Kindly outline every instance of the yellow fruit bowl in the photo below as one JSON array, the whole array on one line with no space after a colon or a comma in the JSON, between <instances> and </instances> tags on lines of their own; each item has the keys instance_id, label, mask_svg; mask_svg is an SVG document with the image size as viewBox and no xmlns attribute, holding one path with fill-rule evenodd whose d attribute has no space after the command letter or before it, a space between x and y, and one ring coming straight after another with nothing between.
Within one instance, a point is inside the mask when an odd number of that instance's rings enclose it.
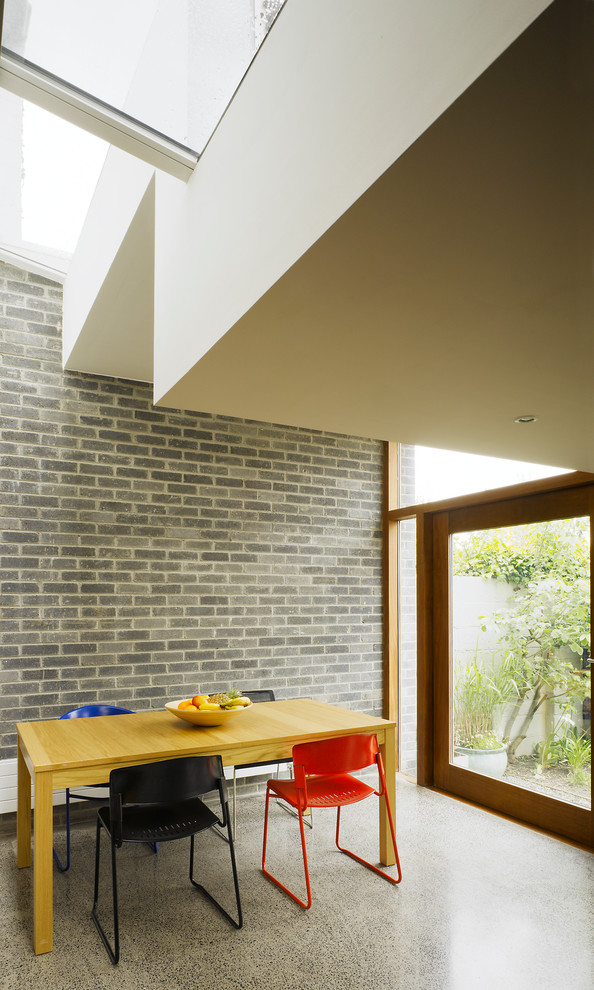
<instances>
[{"instance_id":1,"label":"yellow fruit bowl","mask_svg":"<svg viewBox=\"0 0 594 990\"><path fill-rule=\"evenodd\" d=\"M252 703L249 705L228 709L221 709L218 711L194 711L178 708L180 702L187 699L181 699L166 704L165 708L173 715L191 724L201 726L213 726L222 725L239 716L242 712L246 712L252 707Z\"/></svg>"}]
</instances>

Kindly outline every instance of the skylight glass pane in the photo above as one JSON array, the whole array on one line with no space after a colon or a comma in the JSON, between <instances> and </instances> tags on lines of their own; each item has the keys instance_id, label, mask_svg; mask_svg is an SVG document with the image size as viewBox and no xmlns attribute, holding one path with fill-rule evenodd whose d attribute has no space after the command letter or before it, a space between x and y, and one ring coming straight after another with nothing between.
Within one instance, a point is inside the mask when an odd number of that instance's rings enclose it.
<instances>
[{"instance_id":1,"label":"skylight glass pane","mask_svg":"<svg viewBox=\"0 0 594 990\"><path fill-rule=\"evenodd\" d=\"M5 0L3 47L31 63L191 149L201 152L217 125L282 4L282 0L107 0L82 2L78 0Z\"/></svg>"},{"instance_id":2,"label":"skylight glass pane","mask_svg":"<svg viewBox=\"0 0 594 990\"><path fill-rule=\"evenodd\" d=\"M23 138L22 232L24 240L54 247L69 254L74 251L109 146L98 138L35 106L24 102ZM48 149L60 149L53 153Z\"/></svg>"},{"instance_id":3,"label":"skylight glass pane","mask_svg":"<svg viewBox=\"0 0 594 990\"><path fill-rule=\"evenodd\" d=\"M57 266L66 270L69 257L74 251L108 148L106 143L34 105L20 99L4 90L0 90L0 130L4 137L0 145L0 247L26 257L54 256Z\"/></svg>"},{"instance_id":4,"label":"skylight glass pane","mask_svg":"<svg viewBox=\"0 0 594 990\"><path fill-rule=\"evenodd\" d=\"M158 0L103 0L99 3L82 0L5 0L2 46L82 90L119 109L123 106L158 5Z\"/></svg>"}]
</instances>

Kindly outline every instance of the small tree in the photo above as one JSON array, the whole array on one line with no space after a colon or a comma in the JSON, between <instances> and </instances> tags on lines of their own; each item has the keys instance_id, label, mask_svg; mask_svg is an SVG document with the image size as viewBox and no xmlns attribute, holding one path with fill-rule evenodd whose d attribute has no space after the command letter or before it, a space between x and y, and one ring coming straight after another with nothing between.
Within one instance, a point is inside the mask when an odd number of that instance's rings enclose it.
<instances>
[{"instance_id":1,"label":"small tree","mask_svg":"<svg viewBox=\"0 0 594 990\"><path fill-rule=\"evenodd\" d=\"M491 622L502 634L502 641L507 647L506 656L517 691L517 695L508 709L503 728L503 737L508 740L508 759L513 762L518 747L526 737L530 724L538 711L545 702L555 702L571 715L576 701L582 700L590 694L590 672L579 668L569 660L561 658L560 651L564 646L582 658L589 649L590 610L588 583L582 579L571 582L556 577L532 583L512 600L510 607L495 614ZM527 705L521 713L525 701Z\"/></svg>"}]
</instances>

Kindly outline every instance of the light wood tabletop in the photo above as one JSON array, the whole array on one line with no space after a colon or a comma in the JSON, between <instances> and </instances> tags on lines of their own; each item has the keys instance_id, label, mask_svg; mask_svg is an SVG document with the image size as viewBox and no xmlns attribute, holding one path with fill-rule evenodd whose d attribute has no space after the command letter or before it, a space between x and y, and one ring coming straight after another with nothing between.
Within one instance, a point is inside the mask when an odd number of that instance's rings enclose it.
<instances>
[{"instance_id":1,"label":"light wood tabletop","mask_svg":"<svg viewBox=\"0 0 594 990\"><path fill-rule=\"evenodd\" d=\"M263 761L270 762L291 756L292 747L298 743L362 732L376 732L384 764L389 798L394 807L396 742L394 722L309 699L257 703L222 726L208 727L194 726L180 720L165 710L113 716L18 723L17 866L31 866L31 783L35 785L33 885L34 893L33 942L37 955L53 949L53 814L52 793L56 789L106 782L113 768L193 755L221 754L224 766ZM379 830L381 863L392 866L395 858L387 819L380 801Z\"/></svg>"}]
</instances>

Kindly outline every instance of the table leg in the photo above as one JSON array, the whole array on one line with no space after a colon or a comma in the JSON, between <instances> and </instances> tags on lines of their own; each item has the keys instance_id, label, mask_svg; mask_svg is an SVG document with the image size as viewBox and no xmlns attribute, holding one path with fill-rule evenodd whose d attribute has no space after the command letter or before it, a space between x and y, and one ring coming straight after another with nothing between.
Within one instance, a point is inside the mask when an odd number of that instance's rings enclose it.
<instances>
[{"instance_id":1,"label":"table leg","mask_svg":"<svg viewBox=\"0 0 594 990\"><path fill-rule=\"evenodd\" d=\"M394 818L395 815L396 752L396 741L395 726L384 729L384 738L380 745L380 750L384 767L387 792ZM379 835L380 853L380 860L383 865L390 866L396 862L395 853L391 836L388 817L384 802L380 801Z\"/></svg>"},{"instance_id":2,"label":"table leg","mask_svg":"<svg viewBox=\"0 0 594 990\"><path fill-rule=\"evenodd\" d=\"M36 954L52 951L53 945L53 859L52 855L53 833L52 773L36 773L35 784L34 841L34 950Z\"/></svg>"},{"instance_id":3,"label":"table leg","mask_svg":"<svg viewBox=\"0 0 594 990\"><path fill-rule=\"evenodd\" d=\"M17 832L17 867L22 868L31 866L31 777L21 749L20 739L19 738L17 752L17 820L16 824Z\"/></svg>"}]
</instances>

